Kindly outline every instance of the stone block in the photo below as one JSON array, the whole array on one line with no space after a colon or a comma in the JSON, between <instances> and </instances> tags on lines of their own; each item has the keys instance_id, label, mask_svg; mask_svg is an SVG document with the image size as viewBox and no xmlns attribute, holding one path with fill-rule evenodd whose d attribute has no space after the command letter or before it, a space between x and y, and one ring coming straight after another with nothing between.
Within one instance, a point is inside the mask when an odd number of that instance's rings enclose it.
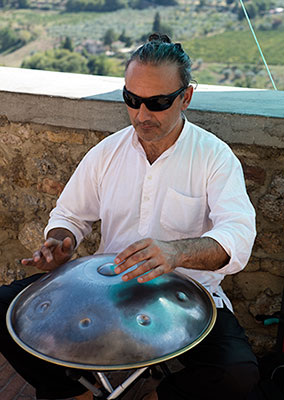
<instances>
[{"instance_id":1,"label":"stone block","mask_svg":"<svg viewBox=\"0 0 284 400\"><path fill-rule=\"evenodd\" d=\"M18 147L22 145L22 143L21 139L17 136L7 131L0 131L0 143L11 146L16 147Z\"/></svg>"},{"instance_id":2,"label":"stone block","mask_svg":"<svg viewBox=\"0 0 284 400\"><path fill-rule=\"evenodd\" d=\"M253 165L249 165L246 160L242 157L240 157L240 159L243 169L245 178L254 182L258 184L259 185L264 185L266 177L266 171L261 167Z\"/></svg>"},{"instance_id":3,"label":"stone block","mask_svg":"<svg viewBox=\"0 0 284 400\"><path fill-rule=\"evenodd\" d=\"M225 277L221 284L221 285L223 289L226 293L231 299L231 297L233 293L233 289L234 285L233 280L233 275L229 275Z\"/></svg>"},{"instance_id":4,"label":"stone block","mask_svg":"<svg viewBox=\"0 0 284 400\"><path fill-rule=\"evenodd\" d=\"M276 341L275 337L268 335L263 334L261 335L256 331L249 331L247 332L249 339L249 341L255 354L257 354L259 357L264 355L265 354L270 351L273 351Z\"/></svg>"},{"instance_id":5,"label":"stone block","mask_svg":"<svg viewBox=\"0 0 284 400\"><path fill-rule=\"evenodd\" d=\"M0 128L3 127L4 127L10 124L10 123L7 116L5 115L0 115Z\"/></svg>"},{"instance_id":6,"label":"stone block","mask_svg":"<svg viewBox=\"0 0 284 400\"><path fill-rule=\"evenodd\" d=\"M270 255L278 255L282 253L283 253L284 249L283 244L283 231L278 233L279 232L266 231L258 232L255 242L254 249L254 253L259 250L262 250L262 257L266 257Z\"/></svg>"},{"instance_id":7,"label":"stone block","mask_svg":"<svg viewBox=\"0 0 284 400\"><path fill-rule=\"evenodd\" d=\"M8 231L4 230L1 229L0 232L0 244L4 243L5 241L9 239L9 235Z\"/></svg>"},{"instance_id":8,"label":"stone block","mask_svg":"<svg viewBox=\"0 0 284 400\"><path fill-rule=\"evenodd\" d=\"M246 272L254 272L260 270L260 264L261 260L259 258L255 257L251 257L249 261L244 270Z\"/></svg>"},{"instance_id":9,"label":"stone block","mask_svg":"<svg viewBox=\"0 0 284 400\"><path fill-rule=\"evenodd\" d=\"M256 325L256 322L253 316L248 312L249 302L247 301L236 300L232 302L234 311L237 318L241 325L247 329L255 329Z\"/></svg>"},{"instance_id":10,"label":"stone block","mask_svg":"<svg viewBox=\"0 0 284 400\"><path fill-rule=\"evenodd\" d=\"M19 234L18 238L21 244L32 253L36 250L39 249L43 242L44 238L43 233L45 226L46 225L38 221L32 221L25 224L20 231Z\"/></svg>"},{"instance_id":11,"label":"stone block","mask_svg":"<svg viewBox=\"0 0 284 400\"><path fill-rule=\"evenodd\" d=\"M268 221L275 222L279 221L284 222L284 197L279 197L275 195L269 194L264 195L259 201L258 205L258 209Z\"/></svg>"},{"instance_id":12,"label":"stone block","mask_svg":"<svg viewBox=\"0 0 284 400\"><path fill-rule=\"evenodd\" d=\"M46 193L50 195L54 195L58 197L62 191L64 187L64 184L62 183L49 178L44 178L43 180L39 182L37 187L38 191L40 191Z\"/></svg>"},{"instance_id":13,"label":"stone block","mask_svg":"<svg viewBox=\"0 0 284 400\"><path fill-rule=\"evenodd\" d=\"M256 272L243 272L235 275L234 280L234 285L238 287L242 294L243 298L247 300L251 300L255 299L263 292L268 289L271 289L273 293L277 294L282 293L284 281L284 279L278 277L271 274L267 272L258 271Z\"/></svg>"},{"instance_id":14,"label":"stone block","mask_svg":"<svg viewBox=\"0 0 284 400\"><path fill-rule=\"evenodd\" d=\"M276 275L284 278L284 260L277 260L269 258L263 258L260 263L262 272L263 271L268 272L274 275Z\"/></svg>"},{"instance_id":15,"label":"stone block","mask_svg":"<svg viewBox=\"0 0 284 400\"><path fill-rule=\"evenodd\" d=\"M271 315L280 310L281 306L282 293L277 294L279 295L274 295L271 289L268 289L261 293L260 293L254 301L250 303L249 308L249 310L254 317L257 315Z\"/></svg>"},{"instance_id":16,"label":"stone block","mask_svg":"<svg viewBox=\"0 0 284 400\"><path fill-rule=\"evenodd\" d=\"M278 174L274 176L272 181L271 184L271 193L277 196L284 198L284 174L282 171L282 173L278 175Z\"/></svg>"},{"instance_id":17,"label":"stone block","mask_svg":"<svg viewBox=\"0 0 284 400\"><path fill-rule=\"evenodd\" d=\"M81 146L84 142L84 135L79 133L71 132L59 132L47 131L46 133L48 140L54 143L62 143L77 144L81 144Z\"/></svg>"}]
</instances>

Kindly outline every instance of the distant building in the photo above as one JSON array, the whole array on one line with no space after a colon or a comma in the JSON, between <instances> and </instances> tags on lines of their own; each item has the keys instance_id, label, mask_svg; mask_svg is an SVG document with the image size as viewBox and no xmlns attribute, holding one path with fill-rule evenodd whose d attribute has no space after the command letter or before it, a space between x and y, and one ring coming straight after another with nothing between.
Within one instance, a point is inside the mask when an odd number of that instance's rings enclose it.
<instances>
[{"instance_id":1,"label":"distant building","mask_svg":"<svg viewBox=\"0 0 284 400\"><path fill-rule=\"evenodd\" d=\"M100 54L105 53L106 49L106 47L101 41L97 40L87 40L83 42L80 47L81 49L84 48L88 53L93 54Z\"/></svg>"},{"instance_id":2,"label":"distant building","mask_svg":"<svg viewBox=\"0 0 284 400\"><path fill-rule=\"evenodd\" d=\"M280 7L276 7L278 8L270 9L269 12L271 14L279 14L284 12L284 8Z\"/></svg>"}]
</instances>

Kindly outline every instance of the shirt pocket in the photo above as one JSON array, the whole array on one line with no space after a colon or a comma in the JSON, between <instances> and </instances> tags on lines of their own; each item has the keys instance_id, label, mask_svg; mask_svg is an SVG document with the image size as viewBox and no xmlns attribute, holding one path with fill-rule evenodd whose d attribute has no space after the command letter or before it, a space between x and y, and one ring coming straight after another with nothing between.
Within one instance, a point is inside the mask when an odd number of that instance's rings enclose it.
<instances>
[{"instance_id":1,"label":"shirt pocket","mask_svg":"<svg viewBox=\"0 0 284 400\"><path fill-rule=\"evenodd\" d=\"M168 188L162 207L160 223L165 229L181 233L185 237L193 237L200 236L203 232L202 230L205 217L206 207L206 196L196 197L190 197L180 193L171 188Z\"/></svg>"}]
</instances>

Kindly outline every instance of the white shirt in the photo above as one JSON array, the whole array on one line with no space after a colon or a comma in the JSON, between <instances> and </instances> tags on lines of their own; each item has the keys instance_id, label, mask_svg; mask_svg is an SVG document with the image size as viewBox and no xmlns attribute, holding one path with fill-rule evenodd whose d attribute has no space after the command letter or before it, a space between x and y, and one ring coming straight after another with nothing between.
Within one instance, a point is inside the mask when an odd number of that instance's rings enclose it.
<instances>
[{"instance_id":1,"label":"white shirt","mask_svg":"<svg viewBox=\"0 0 284 400\"><path fill-rule=\"evenodd\" d=\"M220 283L225 275L235 273L243 269L247 263L255 237L255 212L247 195L241 165L228 146L212 134L186 121L178 140L151 165L148 161L132 125L106 138L88 152L75 171L58 200L56 207L51 213L49 223L45 230L45 235L51 228L62 227L71 231L79 244L85 235L90 233L93 221L102 220L101 229L102 238L98 253L118 253L137 240L148 237L160 240L175 240L187 238L210 237L216 240L226 251L230 257L230 263L216 271L204 271L181 268L176 269L200 282L209 292L218 294L232 310L231 304L221 288Z\"/></svg>"}]
</instances>

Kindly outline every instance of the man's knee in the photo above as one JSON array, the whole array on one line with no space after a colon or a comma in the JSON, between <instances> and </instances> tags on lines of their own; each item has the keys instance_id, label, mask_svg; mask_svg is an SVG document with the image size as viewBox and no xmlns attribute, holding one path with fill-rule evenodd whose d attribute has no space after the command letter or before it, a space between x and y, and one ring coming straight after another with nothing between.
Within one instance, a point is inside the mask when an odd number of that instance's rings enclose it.
<instances>
[{"instance_id":1,"label":"man's knee","mask_svg":"<svg viewBox=\"0 0 284 400\"><path fill-rule=\"evenodd\" d=\"M257 365L253 363L242 363L229 366L226 369L223 377L224 399L226 398L225 396L231 400L239 400L246 399L253 390L259 381L259 371Z\"/></svg>"},{"instance_id":2,"label":"man's knee","mask_svg":"<svg viewBox=\"0 0 284 400\"><path fill-rule=\"evenodd\" d=\"M171 375L161 382L157 389L158 396L159 400L166 400L169 398L175 398L175 400L180 400L189 399L193 400L198 399L207 400L210 398L217 398L220 400L245 400L258 382L259 378L258 367L253 363L242 363L240 364L230 365L225 367L216 365L196 365L185 368L178 372ZM170 393L172 397L168 397Z\"/></svg>"}]
</instances>

